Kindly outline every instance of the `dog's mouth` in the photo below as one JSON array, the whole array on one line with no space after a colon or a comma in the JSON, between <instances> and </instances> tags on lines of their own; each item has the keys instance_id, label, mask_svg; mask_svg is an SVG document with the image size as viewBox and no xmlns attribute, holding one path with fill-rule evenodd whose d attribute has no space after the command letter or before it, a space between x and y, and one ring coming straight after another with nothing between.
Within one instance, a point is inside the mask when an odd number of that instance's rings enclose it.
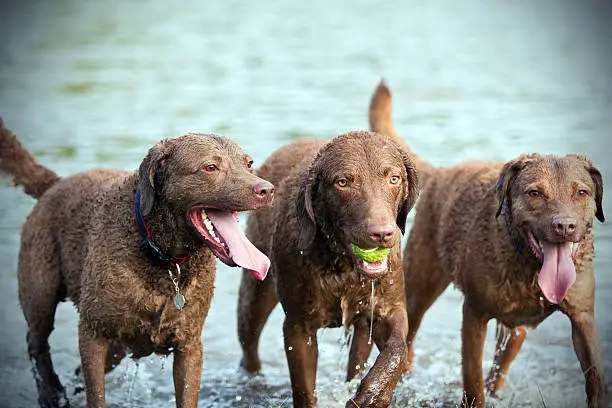
<instances>
[{"instance_id":1,"label":"dog's mouth","mask_svg":"<svg viewBox=\"0 0 612 408\"><path fill-rule=\"evenodd\" d=\"M546 299L552 303L557 304L562 302L570 288L576 280L576 275L575 262L580 243L568 241L562 242L554 242L539 240L532 232L528 232L528 239L530 248L537 258L542 262L542 266L538 276L538 283Z\"/></svg>"},{"instance_id":2,"label":"dog's mouth","mask_svg":"<svg viewBox=\"0 0 612 408\"><path fill-rule=\"evenodd\" d=\"M377 278L386 273L388 269L388 257L390 252L390 248L380 247L366 249L361 248L354 244L351 244L351 250L356 259L356 265L360 272L371 278Z\"/></svg>"},{"instance_id":3,"label":"dog's mouth","mask_svg":"<svg viewBox=\"0 0 612 408\"><path fill-rule=\"evenodd\" d=\"M228 266L240 266L247 270L258 280L263 280L266 276L271 263L268 257L257 249L245 236L238 224L237 212L233 211L205 208L198 206L192 208L188 213L188 219L200 238L213 252L215 256Z\"/></svg>"}]
</instances>

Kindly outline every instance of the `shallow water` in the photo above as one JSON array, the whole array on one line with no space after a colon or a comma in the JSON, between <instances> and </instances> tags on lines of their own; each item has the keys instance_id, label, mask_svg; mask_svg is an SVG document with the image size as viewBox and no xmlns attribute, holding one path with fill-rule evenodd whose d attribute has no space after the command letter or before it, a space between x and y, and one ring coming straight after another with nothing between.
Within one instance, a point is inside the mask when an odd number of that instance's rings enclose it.
<instances>
[{"instance_id":1,"label":"shallow water","mask_svg":"<svg viewBox=\"0 0 612 408\"><path fill-rule=\"evenodd\" d=\"M302 135L327 139L340 132L367 127L367 103L378 80L384 75L395 93L395 121L400 132L416 151L439 166L476 158L507 160L523 152L565 153L574 152L589 154L609 181L612 170L604 141L612 128L612 76L610 10L556 1L532 3L471 2L469 6L444 1L338 2L313 1L213 2L184 1L179 8L161 0L89 3L65 0L53 2L11 2L0 15L0 115L42 162L63 175L94 167L136 169L150 145L160 139L191 131L214 132L232 136L260 164L272 150ZM274 312L262 336L263 378L246 379L237 370L240 354L236 338L235 309L240 271L219 265L214 300L203 335L205 355L200 407L291 407L289 379L282 344L280 307ZM532 407L572 407L584 405L584 381L571 346L569 321L555 314L530 335L513 366L497 407ZM0 181L0 295L3 300L0 343L3 363L0 369L2 407L35 406L36 397L25 345L25 324L17 301L16 268L20 227L35 201ZM427 314L417 341L415 371L397 386L395 406L454 407L461 393L459 342L461 295L450 288ZM126 360L107 378L108 406L147 407L174 406L170 358L150 357L137 363ZM357 385L343 383L347 349L342 329L319 331L320 354L317 391L321 407L341 407ZM612 226L596 225L597 321L600 329L607 377L612 379L612 317L607 310L612 300ZM70 392L81 383L71 375L78 364L76 341L76 313L70 304L60 305L51 344L56 370ZM485 359L487 367L492 358L494 324L490 324ZM75 407L85 406L83 393L70 399ZM604 209L612 215L612 206L606 198Z\"/></svg>"}]
</instances>

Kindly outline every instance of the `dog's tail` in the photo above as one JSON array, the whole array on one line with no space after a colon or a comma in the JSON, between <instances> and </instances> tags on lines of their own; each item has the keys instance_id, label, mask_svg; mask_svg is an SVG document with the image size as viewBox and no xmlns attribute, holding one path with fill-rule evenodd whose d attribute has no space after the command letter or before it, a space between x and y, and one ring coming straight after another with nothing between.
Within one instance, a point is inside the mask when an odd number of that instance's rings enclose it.
<instances>
[{"instance_id":1,"label":"dog's tail","mask_svg":"<svg viewBox=\"0 0 612 408\"><path fill-rule=\"evenodd\" d=\"M60 180L59 176L54 172L38 163L35 159L22 145L17 138L5 125L0 117L0 174L4 174L12 177L14 184L23 186L25 192L29 195L37 199L41 197L50 187Z\"/></svg>"},{"instance_id":2,"label":"dog's tail","mask_svg":"<svg viewBox=\"0 0 612 408\"><path fill-rule=\"evenodd\" d=\"M382 78L371 98L369 109L369 117L370 129L375 132L385 135L399 142L410 154L419 172L419 176L422 186L434 171L434 167L420 156L412 152L408 145L400 138L394 126L392 119L392 93L385 82Z\"/></svg>"}]
</instances>

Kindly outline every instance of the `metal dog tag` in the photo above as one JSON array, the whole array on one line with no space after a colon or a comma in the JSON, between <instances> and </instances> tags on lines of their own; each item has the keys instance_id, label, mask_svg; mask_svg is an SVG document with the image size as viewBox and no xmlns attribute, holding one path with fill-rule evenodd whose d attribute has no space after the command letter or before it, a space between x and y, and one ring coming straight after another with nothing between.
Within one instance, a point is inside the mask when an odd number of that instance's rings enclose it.
<instances>
[{"instance_id":1,"label":"metal dog tag","mask_svg":"<svg viewBox=\"0 0 612 408\"><path fill-rule=\"evenodd\" d=\"M176 293L173 300L174 300L174 303L177 309L180 310L184 307L185 303L185 297L180 293Z\"/></svg>"}]
</instances>

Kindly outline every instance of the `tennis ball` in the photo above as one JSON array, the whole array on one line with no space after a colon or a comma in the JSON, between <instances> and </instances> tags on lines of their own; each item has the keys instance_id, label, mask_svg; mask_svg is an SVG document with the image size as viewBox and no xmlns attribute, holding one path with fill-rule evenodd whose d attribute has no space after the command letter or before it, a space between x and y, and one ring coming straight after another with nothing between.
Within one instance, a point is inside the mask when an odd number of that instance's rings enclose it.
<instances>
[{"instance_id":1,"label":"tennis ball","mask_svg":"<svg viewBox=\"0 0 612 408\"><path fill-rule=\"evenodd\" d=\"M387 257L390 251L390 248L386 248L382 247L370 249L363 249L351 243L351 248L353 252L357 257L366 262L377 262L381 261Z\"/></svg>"}]
</instances>

